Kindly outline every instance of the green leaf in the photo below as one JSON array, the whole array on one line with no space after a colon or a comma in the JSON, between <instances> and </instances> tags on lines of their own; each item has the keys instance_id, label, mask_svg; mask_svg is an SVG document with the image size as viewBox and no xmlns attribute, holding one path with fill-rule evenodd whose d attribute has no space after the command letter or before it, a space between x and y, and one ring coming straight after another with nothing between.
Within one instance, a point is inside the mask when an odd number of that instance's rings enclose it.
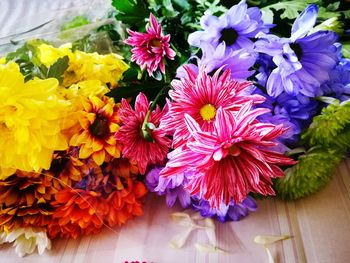
<instances>
[{"instance_id":1,"label":"green leaf","mask_svg":"<svg viewBox=\"0 0 350 263\"><path fill-rule=\"evenodd\" d=\"M148 17L149 13L146 6L142 0L113 0L112 2L112 6L115 7L118 12L116 16L117 19L127 24L132 25L143 24L146 17Z\"/></svg>"},{"instance_id":2,"label":"green leaf","mask_svg":"<svg viewBox=\"0 0 350 263\"><path fill-rule=\"evenodd\" d=\"M19 65L21 73L24 75L26 82L36 76L39 77L43 77L40 69L41 65L38 55L37 46L46 42L42 40L31 40L23 44L24 45L19 48L15 51L7 54L6 59L8 61L14 61Z\"/></svg>"},{"instance_id":3,"label":"green leaf","mask_svg":"<svg viewBox=\"0 0 350 263\"><path fill-rule=\"evenodd\" d=\"M172 1L170 0L163 0L163 6L167 8L162 8L162 12L163 16L168 17L176 17L179 13L179 12L175 10L172 4Z\"/></svg>"},{"instance_id":4,"label":"green leaf","mask_svg":"<svg viewBox=\"0 0 350 263\"><path fill-rule=\"evenodd\" d=\"M342 46L342 53L345 58L350 58L350 42L346 42L348 43L344 43Z\"/></svg>"},{"instance_id":5,"label":"green leaf","mask_svg":"<svg viewBox=\"0 0 350 263\"><path fill-rule=\"evenodd\" d=\"M307 7L307 2L304 0L295 0L291 1L279 2L265 7L261 9L262 11L267 12L270 16L272 11L271 9L273 9L277 11L282 10L281 18L295 19L299 14L299 13Z\"/></svg>"},{"instance_id":6,"label":"green leaf","mask_svg":"<svg viewBox=\"0 0 350 263\"><path fill-rule=\"evenodd\" d=\"M350 19L350 10L347 10L340 13L344 14L345 18L346 19Z\"/></svg>"},{"instance_id":7,"label":"green leaf","mask_svg":"<svg viewBox=\"0 0 350 263\"><path fill-rule=\"evenodd\" d=\"M337 12L331 11L324 7L319 7L318 18L322 20L326 20L333 17L338 17L342 14L339 12Z\"/></svg>"},{"instance_id":8,"label":"green leaf","mask_svg":"<svg viewBox=\"0 0 350 263\"><path fill-rule=\"evenodd\" d=\"M337 11L340 5L340 4L339 0L338 2L336 2L329 4L326 8L330 11Z\"/></svg>"},{"instance_id":9,"label":"green leaf","mask_svg":"<svg viewBox=\"0 0 350 263\"><path fill-rule=\"evenodd\" d=\"M191 5L190 5L188 0L173 0L174 4L179 6L181 9L185 10L189 10L191 7Z\"/></svg>"},{"instance_id":10,"label":"green leaf","mask_svg":"<svg viewBox=\"0 0 350 263\"><path fill-rule=\"evenodd\" d=\"M68 67L69 60L68 56L64 56L64 57L58 59L53 65L48 68L46 74L46 78L54 78L58 79L60 83L63 81L64 72Z\"/></svg>"},{"instance_id":11,"label":"green leaf","mask_svg":"<svg viewBox=\"0 0 350 263\"><path fill-rule=\"evenodd\" d=\"M87 17L80 15L81 16L77 16L68 22L62 25L61 27L61 31L63 31L69 29L76 28L90 23L89 19Z\"/></svg>"}]
</instances>

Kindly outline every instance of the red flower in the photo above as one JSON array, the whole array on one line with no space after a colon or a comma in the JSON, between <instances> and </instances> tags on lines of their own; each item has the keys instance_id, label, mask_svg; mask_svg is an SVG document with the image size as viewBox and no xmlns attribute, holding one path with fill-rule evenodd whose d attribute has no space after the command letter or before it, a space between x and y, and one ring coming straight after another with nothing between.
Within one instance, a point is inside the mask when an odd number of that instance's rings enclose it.
<instances>
[{"instance_id":1,"label":"red flower","mask_svg":"<svg viewBox=\"0 0 350 263\"><path fill-rule=\"evenodd\" d=\"M173 147L177 148L185 144L190 137L190 133L187 128L184 119L185 114L189 114L200 126L203 131L213 131L218 109L220 107L225 111L236 113L247 102L252 101L256 104L265 101L264 97L257 95L247 95L246 89L251 86L251 82L238 82L230 78L230 70L217 70L213 76L208 75L204 70L201 70L198 75L185 65L186 77L179 80L173 80L171 84L173 89L169 91L169 95L172 101L168 101L169 109L160 126L174 133L173 140Z\"/></svg>"},{"instance_id":2,"label":"red flower","mask_svg":"<svg viewBox=\"0 0 350 263\"><path fill-rule=\"evenodd\" d=\"M160 175L166 177L178 174L187 170L196 171L194 175L190 177L187 187L193 195L198 195L209 201L211 206L218 208L223 201L227 204L232 200L237 204L243 201L251 190L264 195L274 195L271 178L284 176L283 172L278 165L290 165L295 163L293 160L268 148L275 145L274 140L285 131L282 126L260 123L255 119L259 115L265 113L266 109L259 109L251 110L252 103L248 103L235 115L229 113L220 108L218 109L213 132L204 132L193 118L186 114L185 119L187 127L193 138L182 151L175 151L165 168L161 171Z\"/></svg>"},{"instance_id":3,"label":"red flower","mask_svg":"<svg viewBox=\"0 0 350 263\"><path fill-rule=\"evenodd\" d=\"M123 157L130 159L137 162L141 174L145 173L146 169L149 164L161 164L166 157L171 142L166 133L163 129L158 128L160 121L164 114L158 106L149 116L148 123L152 123L154 125L154 129L149 129L148 131L152 138L152 141L145 139L141 131L141 127L145 119L149 106L147 98L144 94L140 93L136 99L135 106L135 110L132 109L128 102L123 98L119 112L120 119L122 123L119 130L116 134L116 139L122 146L122 151Z\"/></svg>"},{"instance_id":4,"label":"red flower","mask_svg":"<svg viewBox=\"0 0 350 263\"><path fill-rule=\"evenodd\" d=\"M127 44L133 46L132 51L132 55L131 60L137 63L142 69L146 68L150 76L159 68L163 74L165 71L164 56L172 60L175 56L175 52L170 48L169 43L170 39L170 35L163 36L161 26L157 23L156 19L153 14L150 14L150 24L146 26L146 33L135 32L131 30L127 30L130 36L125 42Z\"/></svg>"}]
</instances>

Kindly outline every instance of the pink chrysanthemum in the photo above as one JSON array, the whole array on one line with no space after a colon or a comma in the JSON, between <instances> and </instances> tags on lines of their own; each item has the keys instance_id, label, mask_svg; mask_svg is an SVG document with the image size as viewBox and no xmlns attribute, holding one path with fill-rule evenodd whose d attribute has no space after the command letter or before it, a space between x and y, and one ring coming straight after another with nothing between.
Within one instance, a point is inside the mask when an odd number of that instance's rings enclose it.
<instances>
[{"instance_id":1,"label":"pink chrysanthemum","mask_svg":"<svg viewBox=\"0 0 350 263\"><path fill-rule=\"evenodd\" d=\"M161 25L157 23L157 20L151 12L150 17L150 24L147 25L146 28L147 33L142 33L133 31L129 29L126 31L129 33L130 37L124 41L127 44L133 46L132 51L132 55L131 60L137 63L142 69L146 68L150 76L159 68L163 74L165 70L164 56L172 60L175 56L175 53L170 47L169 43L170 39L170 35L162 36L162 30Z\"/></svg>"},{"instance_id":2,"label":"pink chrysanthemum","mask_svg":"<svg viewBox=\"0 0 350 263\"><path fill-rule=\"evenodd\" d=\"M122 99L119 114L122 125L116 134L116 138L122 145L122 152L123 156L137 162L141 174L145 173L146 169L149 164L162 164L168 152L171 140L167 137L166 130L158 128L160 121L164 114L165 110L162 111L158 106L151 113L148 120L148 124L153 124L155 127L147 131L151 138L144 138L141 128L150 105L149 104L146 96L142 92L136 97L135 106L135 112L124 98Z\"/></svg>"},{"instance_id":3,"label":"pink chrysanthemum","mask_svg":"<svg viewBox=\"0 0 350 263\"><path fill-rule=\"evenodd\" d=\"M251 101L255 104L262 103L265 99L259 95L251 95L247 94L246 89L251 86L251 82L238 82L230 78L230 69L223 71L221 69L217 70L213 76L208 75L205 70L201 70L198 75L188 67L185 66L186 77L179 80L173 80L171 84L173 89L169 91L169 95L172 101L168 102L169 110L162 122L161 126L174 133L173 140L173 147L177 148L185 144L190 137L190 133L187 128L184 119L185 114L189 114L199 125L203 131L212 131L214 128L214 123L216 119L218 107L221 107L223 111L228 111L234 113L238 111L244 103Z\"/></svg>"},{"instance_id":4,"label":"pink chrysanthemum","mask_svg":"<svg viewBox=\"0 0 350 263\"><path fill-rule=\"evenodd\" d=\"M197 171L195 175L190 178L187 188L192 195L198 195L209 201L212 206L217 208L223 200L227 204L232 200L236 203L241 203L250 191L266 195L274 195L271 178L284 176L283 172L277 165L290 165L295 163L294 160L268 149L275 145L274 139L286 131L282 126L277 126L256 121L257 116L264 113L268 110L262 108L251 110L252 104L247 102L235 116L220 108L218 109L213 132L203 132L196 121L187 114L185 116L186 125L193 138L182 151L175 151L170 160L160 174L163 178L187 171Z\"/></svg>"}]
</instances>

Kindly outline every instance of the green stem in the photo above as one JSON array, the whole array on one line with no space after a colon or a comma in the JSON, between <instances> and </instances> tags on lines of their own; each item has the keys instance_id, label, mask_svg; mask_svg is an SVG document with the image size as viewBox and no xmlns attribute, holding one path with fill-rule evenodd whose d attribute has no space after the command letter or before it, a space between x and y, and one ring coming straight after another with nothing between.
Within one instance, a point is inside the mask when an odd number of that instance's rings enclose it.
<instances>
[{"instance_id":1,"label":"green stem","mask_svg":"<svg viewBox=\"0 0 350 263\"><path fill-rule=\"evenodd\" d=\"M153 139L151 135L148 130L149 129L148 125L148 121L151 113L154 109L158 100L165 90L169 86L167 85L163 87L159 92L152 103L151 104L147 112L143 123L141 128L142 134L146 141L153 142Z\"/></svg>"},{"instance_id":2,"label":"green stem","mask_svg":"<svg viewBox=\"0 0 350 263\"><path fill-rule=\"evenodd\" d=\"M177 48L176 48L174 44L170 43L171 48L175 51L176 55L176 56L181 57L181 52L179 52Z\"/></svg>"}]
</instances>

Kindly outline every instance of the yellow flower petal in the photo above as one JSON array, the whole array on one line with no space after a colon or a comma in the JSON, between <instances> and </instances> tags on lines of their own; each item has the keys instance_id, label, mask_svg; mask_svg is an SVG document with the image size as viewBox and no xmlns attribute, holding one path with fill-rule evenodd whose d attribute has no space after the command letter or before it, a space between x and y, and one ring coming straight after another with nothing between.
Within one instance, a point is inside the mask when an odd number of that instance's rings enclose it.
<instances>
[{"instance_id":1,"label":"yellow flower petal","mask_svg":"<svg viewBox=\"0 0 350 263\"><path fill-rule=\"evenodd\" d=\"M105 159L105 152L106 151L102 150L101 151L93 153L92 157L96 164L98 165L102 165Z\"/></svg>"},{"instance_id":2,"label":"yellow flower petal","mask_svg":"<svg viewBox=\"0 0 350 263\"><path fill-rule=\"evenodd\" d=\"M88 147L87 147L84 145L82 145L79 152L79 158L84 159L88 158L89 157L90 157L93 152L92 148Z\"/></svg>"}]
</instances>

